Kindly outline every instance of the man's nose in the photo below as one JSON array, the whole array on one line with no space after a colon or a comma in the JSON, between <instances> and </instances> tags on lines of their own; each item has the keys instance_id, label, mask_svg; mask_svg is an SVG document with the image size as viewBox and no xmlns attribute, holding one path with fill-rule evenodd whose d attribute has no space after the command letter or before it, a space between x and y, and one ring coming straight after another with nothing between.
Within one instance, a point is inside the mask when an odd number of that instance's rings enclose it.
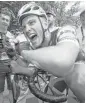
<instances>
[{"instance_id":1,"label":"man's nose","mask_svg":"<svg viewBox=\"0 0 86 103\"><path fill-rule=\"evenodd\" d=\"M26 32L30 32L31 30L31 29L27 24L26 26Z\"/></svg>"}]
</instances>

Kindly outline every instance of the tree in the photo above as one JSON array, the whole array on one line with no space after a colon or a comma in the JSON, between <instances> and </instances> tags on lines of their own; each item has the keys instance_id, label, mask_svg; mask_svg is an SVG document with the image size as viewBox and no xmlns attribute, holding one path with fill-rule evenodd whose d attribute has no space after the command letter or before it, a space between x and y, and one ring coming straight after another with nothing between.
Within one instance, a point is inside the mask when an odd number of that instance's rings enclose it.
<instances>
[{"instance_id":1,"label":"tree","mask_svg":"<svg viewBox=\"0 0 86 103\"><path fill-rule=\"evenodd\" d=\"M78 27L78 25L80 25L79 15L78 17L74 17L73 14L77 12L80 4L82 2L78 1L34 1L39 5L46 11L53 11L56 15L56 26L61 26L65 24L70 23ZM0 1L0 8L7 6L9 6L11 9L12 10L14 11L15 15L16 18L14 19L11 25L10 29L19 29L20 27L19 23L18 22L17 14L20 8L25 4L30 2L32 1ZM73 4L70 9L66 10L66 8L69 4Z\"/></svg>"}]
</instances>

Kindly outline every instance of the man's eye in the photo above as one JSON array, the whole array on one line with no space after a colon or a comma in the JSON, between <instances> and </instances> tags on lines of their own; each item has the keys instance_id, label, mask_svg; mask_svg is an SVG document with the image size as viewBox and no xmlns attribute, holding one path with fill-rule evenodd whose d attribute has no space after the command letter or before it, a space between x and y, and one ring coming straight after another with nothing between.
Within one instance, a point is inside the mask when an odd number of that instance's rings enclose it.
<instances>
[{"instance_id":1,"label":"man's eye","mask_svg":"<svg viewBox=\"0 0 86 103\"><path fill-rule=\"evenodd\" d=\"M30 25L32 25L36 22L34 21L29 21L28 24Z\"/></svg>"}]
</instances>

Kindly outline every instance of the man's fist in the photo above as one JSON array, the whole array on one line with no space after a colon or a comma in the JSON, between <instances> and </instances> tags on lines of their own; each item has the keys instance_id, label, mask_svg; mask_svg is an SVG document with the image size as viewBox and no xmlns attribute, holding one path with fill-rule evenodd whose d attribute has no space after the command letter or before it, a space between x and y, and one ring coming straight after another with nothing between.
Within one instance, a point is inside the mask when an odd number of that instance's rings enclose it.
<instances>
[{"instance_id":1,"label":"man's fist","mask_svg":"<svg viewBox=\"0 0 86 103\"><path fill-rule=\"evenodd\" d=\"M35 71L35 67L33 66L28 66L28 65L23 59L19 58L15 61L13 59L11 62L12 72L14 73L23 74L27 76L32 76L33 75Z\"/></svg>"},{"instance_id":2,"label":"man's fist","mask_svg":"<svg viewBox=\"0 0 86 103\"><path fill-rule=\"evenodd\" d=\"M8 48L6 51L7 54L9 58L11 58L12 59L15 55L16 57L16 51L12 48Z\"/></svg>"}]
</instances>

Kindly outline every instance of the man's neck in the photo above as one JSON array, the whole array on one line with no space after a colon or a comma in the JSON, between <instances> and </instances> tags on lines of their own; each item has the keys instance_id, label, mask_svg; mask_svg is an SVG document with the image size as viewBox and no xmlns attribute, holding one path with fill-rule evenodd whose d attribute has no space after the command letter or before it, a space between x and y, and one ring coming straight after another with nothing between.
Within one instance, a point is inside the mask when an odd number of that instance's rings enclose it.
<instances>
[{"instance_id":1,"label":"man's neck","mask_svg":"<svg viewBox=\"0 0 86 103\"><path fill-rule=\"evenodd\" d=\"M49 46L49 45L51 38L51 34L48 29L45 33L45 35L44 42L43 42L41 47L45 47Z\"/></svg>"}]
</instances>

